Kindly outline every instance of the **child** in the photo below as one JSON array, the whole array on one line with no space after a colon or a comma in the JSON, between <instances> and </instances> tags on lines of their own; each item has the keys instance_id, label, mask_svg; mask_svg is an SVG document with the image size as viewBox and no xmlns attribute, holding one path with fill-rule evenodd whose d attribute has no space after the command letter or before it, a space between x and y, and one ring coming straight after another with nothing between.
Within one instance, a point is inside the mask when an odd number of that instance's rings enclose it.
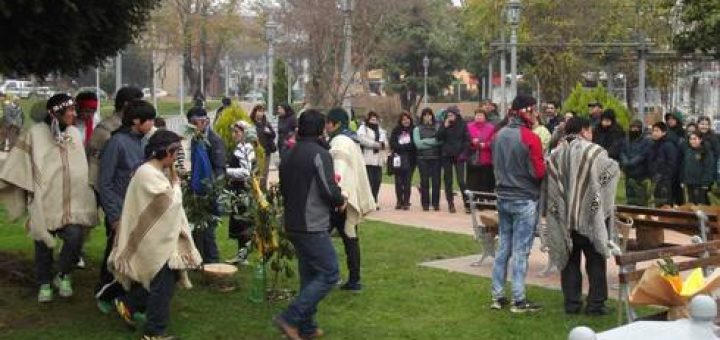
<instances>
[{"instance_id":1,"label":"child","mask_svg":"<svg viewBox=\"0 0 720 340\"><path fill-rule=\"evenodd\" d=\"M233 138L237 145L234 151L229 155L226 173L227 173L228 183L231 190L238 194L246 192L256 168L255 153L252 142L256 141L256 129L248 123L243 121L238 121L232 125ZM250 227L253 219L241 216L245 211L245 207L237 206L238 211L233 211L230 216L229 225L229 237L238 241L238 251L235 257L225 262L232 264L238 264L248 265L248 249L250 238Z\"/></svg>"},{"instance_id":2,"label":"child","mask_svg":"<svg viewBox=\"0 0 720 340\"><path fill-rule=\"evenodd\" d=\"M684 159L682 173L682 182L685 188L688 201L693 204L704 205L709 205L708 193L710 185L713 183L715 174L714 171L714 164L715 160L713 155L703 143L702 137L699 132L692 132L688 134L688 142L684 154Z\"/></svg>"}]
</instances>

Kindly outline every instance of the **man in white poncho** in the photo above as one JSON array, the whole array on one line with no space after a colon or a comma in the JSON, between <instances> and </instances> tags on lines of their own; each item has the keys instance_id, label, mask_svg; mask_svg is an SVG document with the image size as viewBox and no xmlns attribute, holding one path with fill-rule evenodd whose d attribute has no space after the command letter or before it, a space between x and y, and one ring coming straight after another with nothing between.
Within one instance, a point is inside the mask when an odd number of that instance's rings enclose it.
<instances>
[{"instance_id":1,"label":"man in white poncho","mask_svg":"<svg viewBox=\"0 0 720 340\"><path fill-rule=\"evenodd\" d=\"M607 313L604 303L607 299L606 257L610 256L608 244L612 236L616 188L620 173L618 165L601 146L592 143L591 120L581 117L573 117L565 125L567 143L554 150L548 160L546 229L543 236L549 249L551 259L561 270L561 283L566 314L576 314L580 312L582 305L581 297L582 289L581 254L585 256L585 268L588 275L589 289L585 312L590 315L602 315Z\"/></svg>"},{"instance_id":2,"label":"man in white poncho","mask_svg":"<svg viewBox=\"0 0 720 340\"><path fill-rule=\"evenodd\" d=\"M60 296L69 297L73 295L72 283L70 275L79 257L86 228L97 224L97 207L94 195L88 181L88 169L82 137L73 124L76 115L74 99L66 94L57 94L49 99L46 106L48 113L44 122L37 123L21 135L5 161L0 172L0 197L8 210L10 220L21 217L27 211L30 217L26 225L29 235L35 242L35 267L39 287L38 302L50 302L53 298L53 289L50 284L53 279L53 250L56 236L64 240L59 259L59 272L54 281Z\"/></svg>"},{"instance_id":3,"label":"man in white poncho","mask_svg":"<svg viewBox=\"0 0 720 340\"><path fill-rule=\"evenodd\" d=\"M134 327L132 313L145 311L147 318L144 328L145 338L149 339L160 338L165 339L165 331L169 319L170 301L174 292L175 285L178 280L189 289L190 285L184 270L196 268L201 264L202 259L193 242L190 229L182 205L182 196L179 179L173 167L180 144L180 136L169 131L158 131L150 139L145 151L147 161L137 169L130 181L114 246L108 261L110 271L129 293L115 301L122 320ZM168 169L170 180L164 173Z\"/></svg>"},{"instance_id":4,"label":"man in white poncho","mask_svg":"<svg viewBox=\"0 0 720 340\"><path fill-rule=\"evenodd\" d=\"M347 257L348 279L340 288L344 290L356 292L361 291L360 274L360 248L357 227L365 215L376 209L375 201L372 194L365 166L363 155L355 135L348 127L348 115L341 107L329 110L326 125L326 132L329 136L330 152L332 156L335 172L338 177L338 183L347 199L348 205L346 211L333 213L331 217L331 227L337 229L342 239Z\"/></svg>"}]
</instances>

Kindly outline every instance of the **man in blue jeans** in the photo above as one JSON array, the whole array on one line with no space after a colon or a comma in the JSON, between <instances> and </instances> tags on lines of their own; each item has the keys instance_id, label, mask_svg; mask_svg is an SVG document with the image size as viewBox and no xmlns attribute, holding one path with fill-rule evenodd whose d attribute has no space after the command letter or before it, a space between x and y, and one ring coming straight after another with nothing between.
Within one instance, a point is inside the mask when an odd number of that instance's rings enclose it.
<instances>
[{"instance_id":1,"label":"man in blue jeans","mask_svg":"<svg viewBox=\"0 0 720 340\"><path fill-rule=\"evenodd\" d=\"M531 250L538 218L538 202L540 194L540 185L546 171L540 138L531 131L533 113L536 100L530 96L520 95L515 98L509 113L508 124L497 133L492 147L494 174L496 179L497 207L499 215L499 245L496 255L492 275L492 309L499 310L509 303L504 294L504 285L506 280L509 259L512 254L512 304L510 310L514 313L534 312L541 308L526 298L524 283L528 267L528 257Z\"/></svg>"},{"instance_id":2,"label":"man in blue jeans","mask_svg":"<svg viewBox=\"0 0 720 340\"><path fill-rule=\"evenodd\" d=\"M323 335L314 318L319 303L332 289L339 279L339 271L337 257L329 235L331 211L344 212L346 205L346 200L336 182L332 158L328 150L330 146L321 138L325 127L325 117L317 110L309 110L304 112L299 121L298 135L296 145L285 154L279 169L281 193L283 197L285 226L288 236L296 251L300 281L299 294L284 312L274 318L273 322L289 340L298 340L318 337Z\"/></svg>"}]
</instances>

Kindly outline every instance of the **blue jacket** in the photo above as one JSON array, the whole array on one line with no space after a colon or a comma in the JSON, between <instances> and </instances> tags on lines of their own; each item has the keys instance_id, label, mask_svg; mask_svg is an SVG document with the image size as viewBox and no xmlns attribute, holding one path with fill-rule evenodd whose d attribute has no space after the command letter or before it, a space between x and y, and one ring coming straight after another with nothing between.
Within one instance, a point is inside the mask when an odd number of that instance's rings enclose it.
<instances>
[{"instance_id":1,"label":"blue jacket","mask_svg":"<svg viewBox=\"0 0 720 340\"><path fill-rule=\"evenodd\" d=\"M141 147L142 135L133 132L122 127L114 133L100 154L100 167L97 190L101 205L106 215L108 220L111 224L120 220L126 192L132 175L137 167L143 163L144 159L144 153Z\"/></svg>"}]
</instances>

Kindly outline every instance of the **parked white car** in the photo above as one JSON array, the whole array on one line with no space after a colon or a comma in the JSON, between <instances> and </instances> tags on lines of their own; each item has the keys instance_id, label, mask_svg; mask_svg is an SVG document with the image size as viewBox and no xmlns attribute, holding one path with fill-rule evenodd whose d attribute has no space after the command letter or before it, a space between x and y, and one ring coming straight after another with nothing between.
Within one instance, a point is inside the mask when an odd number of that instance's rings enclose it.
<instances>
[{"instance_id":1,"label":"parked white car","mask_svg":"<svg viewBox=\"0 0 720 340\"><path fill-rule=\"evenodd\" d=\"M155 88L155 96L158 97L164 97L168 96L168 92L160 88ZM150 98L151 96L151 92L150 88L143 88L144 99L145 98Z\"/></svg>"},{"instance_id":2,"label":"parked white car","mask_svg":"<svg viewBox=\"0 0 720 340\"><path fill-rule=\"evenodd\" d=\"M7 95L11 95L16 96L23 98L28 98L30 94L34 89L32 82L27 80L6 80L0 87L0 91Z\"/></svg>"}]
</instances>

